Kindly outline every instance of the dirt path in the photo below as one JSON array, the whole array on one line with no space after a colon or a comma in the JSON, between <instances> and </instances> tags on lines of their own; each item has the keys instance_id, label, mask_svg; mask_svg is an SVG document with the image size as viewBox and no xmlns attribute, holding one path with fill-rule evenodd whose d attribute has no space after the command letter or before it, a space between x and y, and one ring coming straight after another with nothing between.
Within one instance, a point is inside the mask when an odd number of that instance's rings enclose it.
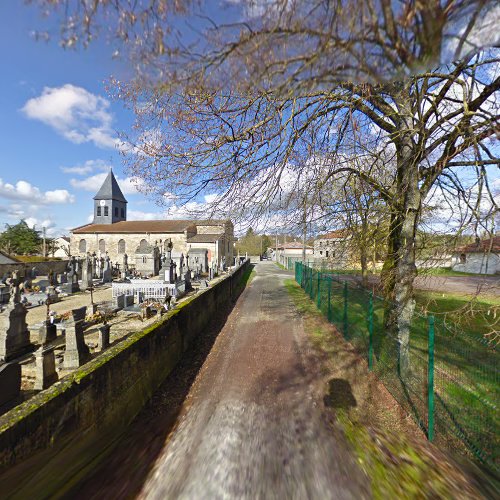
<instances>
[{"instance_id":1,"label":"dirt path","mask_svg":"<svg viewBox=\"0 0 500 500\"><path fill-rule=\"evenodd\" d=\"M138 418L103 469L71 492L71 498L123 497L160 498L319 498L370 498L369 486L342 434L333 430L324 413L320 384L321 378L297 311L283 285L283 280L291 275L280 270L272 263L262 262L255 267L257 274L240 298L210 350L187 396L183 395L183 408L173 427L166 414L176 405L169 390L159 391L153 399L154 407ZM174 430L166 437L168 425ZM136 478L141 475L139 488Z\"/></svg>"}]
</instances>

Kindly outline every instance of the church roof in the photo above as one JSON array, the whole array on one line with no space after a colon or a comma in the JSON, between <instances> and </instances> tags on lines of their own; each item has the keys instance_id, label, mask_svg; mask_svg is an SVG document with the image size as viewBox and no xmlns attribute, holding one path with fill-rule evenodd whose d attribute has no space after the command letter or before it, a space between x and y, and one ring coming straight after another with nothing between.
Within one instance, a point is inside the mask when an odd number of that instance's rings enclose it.
<instances>
[{"instance_id":1,"label":"church roof","mask_svg":"<svg viewBox=\"0 0 500 500\"><path fill-rule=\"evenodd\" d=\"M121 190L111 169L98 192L94 197L94 200L109 200L111 199L128 203L124 196Z\"/></svg>"},{"instance_id":2,"label":"church roof","mask_svg":"<svg viewBox=\"0 0 500 500\"><path fill-rule=\"evenodd\" d=\"M187 240L187 243L214 243L224 237L224 235L222 234L196 234Z\"/></svg>"},{"instance_id":3,"label":"church roof","mask_svg":"<svg viewBox=\"0 0 500 500\"><path fill-rule=\"evenodd\" d=\"M194 227L196 221L190 220L151 220L147 221L122 221L111 224L90 224L73 229L73 234L102 233L182 233L190 227Z\"/></svg>"}]
</instances>

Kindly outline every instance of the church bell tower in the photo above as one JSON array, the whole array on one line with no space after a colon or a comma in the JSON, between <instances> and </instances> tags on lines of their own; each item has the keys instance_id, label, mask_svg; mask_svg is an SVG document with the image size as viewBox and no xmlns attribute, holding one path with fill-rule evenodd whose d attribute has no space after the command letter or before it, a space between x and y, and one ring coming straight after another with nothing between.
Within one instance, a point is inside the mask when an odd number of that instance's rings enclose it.
<instances>
[{"instance_id":1,"label":"church bell tower","mask_svg":"<svg viewBox=\"0 0 500 500\"><path fill-rule=\"evenodd\" d=\"M111 169L100 189L94 197L94 224L110 224L126 220L127 201L124 196Z\"/></svg>"}]
</instances>

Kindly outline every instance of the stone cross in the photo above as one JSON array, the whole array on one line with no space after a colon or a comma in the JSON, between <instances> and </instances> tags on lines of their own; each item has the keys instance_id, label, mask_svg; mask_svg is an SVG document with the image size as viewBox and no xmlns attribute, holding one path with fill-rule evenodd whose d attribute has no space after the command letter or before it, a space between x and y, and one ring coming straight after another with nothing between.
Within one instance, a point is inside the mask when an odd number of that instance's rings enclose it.
<instances>
[{"instance_id":1,"label":"stone cross","mask_svg":"<svg viewBox=\"0 0 500 500\"><path fill-rule=\"evenodd\" d=\"M55 361L54 346L43 345L35 352L36 370L36 376L34 388L36 390L44 390L58 380L58 375L56 370Z\"/></svg>"},{"instance_id":2,"label":"stone cross","mask_svg":"<svg viewBox=\"0 0 500 500\"><path fill-rule=\"evenodd\" d=\"M66 326L66 349L64 355L64 368L69 369L77 368L86 362L90 357L90 351L84 340L84 324L87 308L85 306L78 309L72 310L72 319Z\"/></svg>"},{"instance_id":3,"label":"stone cross","mask_svg":"<svg viewBox=\"0 0 500 500\"><path fill-rule=\"evenodd\" d=\"M8 363L0 365L0 406L18 397L21 389L21 368L20 364L16 362Z\"/></svg>"},{"instance_id":4,"label":"stone cross","mask_svg":"<svg viewBox=\"0 0 500 500\"><path fill-rule=\"evenodd\" d=\"M6 362L33 351L34 346L30 341L30 333L26 322L27 308L20 302L19 289L19 279L17 271L14 271L11 285L11 302L8 303L4 312L0 316L0 361Z\"/></svg>"}]
</instances>

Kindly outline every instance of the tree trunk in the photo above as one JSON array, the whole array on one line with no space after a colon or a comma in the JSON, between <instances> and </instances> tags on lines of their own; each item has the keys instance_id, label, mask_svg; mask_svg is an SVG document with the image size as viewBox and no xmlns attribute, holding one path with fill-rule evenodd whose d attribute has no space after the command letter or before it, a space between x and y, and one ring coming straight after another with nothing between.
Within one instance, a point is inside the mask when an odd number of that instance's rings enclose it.
<instances>
[{"instance_id":1,"label":"tree trunk","mask_svg":"<svg viewBox=\"0 0 500 500\"><path fill-rule=\"evenodd\" d=\"M361 267L362 283L363 287L368 287L368 249L369 245L367 236L368 234L368 226L367 221L363 218L361 226L361 230L362 239L360 247L360 263Z\"/></svg>"},{"instance_id":2,"label":"tree trunk","mask_svg":"<svg viewBox=\"0 0 500 500\"><path fill-rule=\"evenodd\" d=\"M421 196L418 184L418 159L414 153L416 148L409 133L399 139L397 146L397 184L391 206L392 210L390 228L388 239L388 254L384 264L382 279L386 304L384 321L389 345L397 342L395 351L398 373L404 380L407 376L410 368L409 352L411 323L415 307L415 301L413 295L413 283L416 276L415 249L416 231L420 216L421 206Z\"/></svg>"}]
</instances>

